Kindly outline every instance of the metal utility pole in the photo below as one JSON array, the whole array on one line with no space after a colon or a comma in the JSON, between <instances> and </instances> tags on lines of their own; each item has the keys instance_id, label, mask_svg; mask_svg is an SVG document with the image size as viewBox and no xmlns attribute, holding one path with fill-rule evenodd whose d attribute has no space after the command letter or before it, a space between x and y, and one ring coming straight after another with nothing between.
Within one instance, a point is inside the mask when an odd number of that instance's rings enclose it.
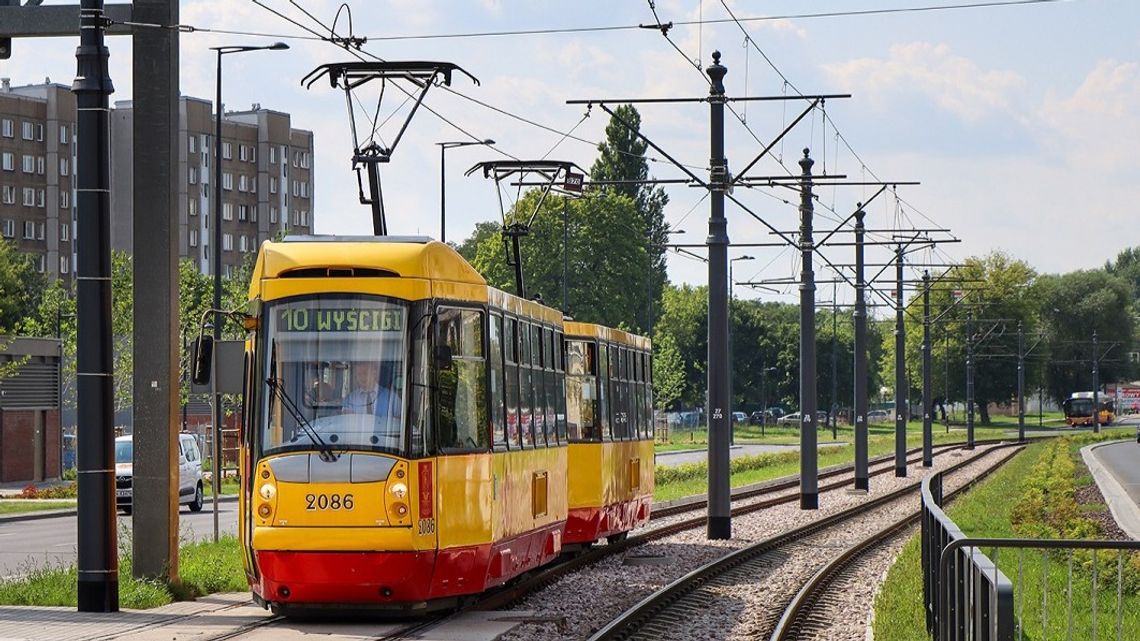
<instances>
[{"instance_id":1,"label":"metal utility pole","mask_svg":"<svg viewBox=\"0 0 1140 641\"><path fill-rule=\"evenodd\" d=\"M77 73L72 90L77 96L77 172L78 270L77 294L78 462L78 492L77 605L80 612L114 612L119 610L116 501L115 488L111 306L109 95L114 91L108 72L109 54L104 42L103 0L81 0L80 43L76 53Z\"/></svg>"},{"instance_id":2,"label":"metal utility pole","mask_svg":"<svg viewBox=\"0 0 1140 641\"><path fill-rule=\"evenodd\" d=\"M711 540L732 538L729 450L730 426L729 370L730 356L728 347L727 248L729 244L724 206L728 182L727 160L724 155L724 107L726 100L723 81L728 69L720 64L720 51L713 51L713 64L706 69L710 82L710 138L711 164L709 181L711 196L709 231L707 239L709 298L708 350L709 452L707 537Z\"/></svg>"},{"instance_id":3,"label":"metal utility pole","mask_svg":"<svg viewBox=\"0 0 1140 641\"><path fill-rule=\"evenodd\" d=\"M1020 320L1018 323L1018 352L1017 375L1018 420L1019 442L1024 442L1025 438L1025 400L1024 396L1025 368L1025 357L1023 323Z\"/></svg>"},{"instance_id":4,"label":"metal utility pole","mask_svg":"<svg viewBox=\"0 0 1140 641\"><path fill-rule=\"evenodd\" d=\"M865 282L864 265L865 212L862 203L858 203L858 208L855 214L855 254L856 272L855 276L854 337L854 401L855 467L854 486L856 490L869 490L868 452L867 397L867 364Z\"/></svg>"},{"instance_id":5,"label":"metal utility pole","mask_svg":"<svg viewBox=\"0 0 1140 641\"><path fill-rule=\"evenodd\" d=\"M922 386L923 446L923 467L932 467L933 463L932 444L932 400L931 396L932 372L932 351L930 327L930 278L929 271L924 271L923 280L923 331L922 354Z\"/></svg>"},{"instance_id":6,"label":"metal utility pole","mask_svg":"<svg viewBox=\"0 0 1140 641\"><path fill-rule=\"evenodd\" d=\"M896 289L895 366L895 477L907 477L906 441L907 413L907 399L908 393L905 366L905 329L903 305L904 263L904 249L900 243L896 250Z\"/></svg>"},{"instance_id":7,"label":"metal utility pole","mask_svg":"<svg viewBox=\"0 0 1140 641\"><path fill-rule=\"evenodd\" d=\"M965 449L970 450L974 449L974 386L973 353L972 316L972 312L967 312L966 319L966 394L967 416L967 444Z\"/></svg>"},{"instance_id":8,"label":"metal utility pole","mask_svg":"<svg viewBox=\"0 0 1140 641\"><path fill-rule=\"evenodd\" d=\"M1093 383L1093 410L1092 414L1093 418L1093 429L1094 433L1099 433L1100 429L1099 414L1100 410L1099 405L1099 363L1098 340L1097 333L1094 329L1092 336L1093 368L1092 367Z\"/></svg>"},{"instance_id":9,"label":"metal utility pole","mask_svg":"<svg viewBox=\"0 0 1140 641\"><path fill-rule=\"evenodd\" d=\"M569 235L568 212L568 199L563 198L563 205L562 212L564 232L563 245L563 263L562 286L562 312L564 316L569 316L568 291L569 253Z\"/></svg>"},{"instance_id":10,"label":"metal utility pole","mask_svg":"<svg viewBox=\"0 0 1140 641\"><path fill-rule=\"evenodd\" d=\"M832 368L831 377L832 381L831 390L831 400L829 417L831 424L833 441L837 439L838 388L837 339L837 283L833 281L833 293L832 297L833 311L833 318L831 344L831 360Z\"/></svg>"},{"instance_id":11,"label":"metal utility pole","mask_svg":"<svg viewBox=\"0 0 1140 641\"><path fill-rule=\"evenodd\" d=\"M445 231L446 233L446 211L445 200L446 196L445 189L446 182L445 163L445 152L449 149L460 147L476 145L494 145L495 141L491 139L486 140L443 142L436 143L440 148L440 242L446 242Z\"/></svg>"},{"instance_id":12,"label":"metal utility pole","mask_svg":"<svg viewBox=\"0 0 1140 641\"><path fill-rule=\"evenodd\" d=\"M818 494L817 407L815 304L815 283L813 265L813 223L812 168L815 162L809 157L810 149L804 148L804 156L799 162L802 172L800 177L801 193L800 213L801 217L800 239L801 259L800 308L800 390L801 432L800 456L801 460L800 482L801 492L801 509L818 509Z\"/></svg>"}]
</instances>

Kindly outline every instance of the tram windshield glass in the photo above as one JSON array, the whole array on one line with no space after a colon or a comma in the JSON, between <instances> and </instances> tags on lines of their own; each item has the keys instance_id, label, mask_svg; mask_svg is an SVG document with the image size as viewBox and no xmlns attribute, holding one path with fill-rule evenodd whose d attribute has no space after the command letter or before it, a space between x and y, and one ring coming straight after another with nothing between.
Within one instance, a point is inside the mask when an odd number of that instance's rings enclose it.
<instances>
[{"instance_id":1,"label":"tram windshield glass","mask_svg":"<svg viewBox=\"0 0 1140 641\"><path fill-rule=\"evenodd\" d=\"M407 391L404 380L407 370L409 305L373 297L319 295L270 304L265 311L265 337L262 368L261 447L263 453L293 450L312 450L334 452L349 450L377 450L399 452L405 450L405 424Z\"/></svg>"}]
</instances>

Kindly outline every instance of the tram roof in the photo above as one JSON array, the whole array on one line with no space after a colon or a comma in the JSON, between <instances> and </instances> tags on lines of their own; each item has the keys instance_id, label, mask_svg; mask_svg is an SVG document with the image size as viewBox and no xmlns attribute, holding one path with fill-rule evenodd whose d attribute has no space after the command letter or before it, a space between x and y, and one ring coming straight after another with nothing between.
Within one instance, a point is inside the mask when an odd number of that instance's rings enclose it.
<instances>
[{"instance_id":1,"label":"tram roof","mask_svg":"<svg viewBox=\"0 0 1140 641\"><path fill-rule=\"evenodd\" d=\"M277 278L291 271L317 268L378 270L400 277L440 280L486 286L486 280L461 256L450 246L427 237L415 236L364 236L310 235L306 236L288 236L281 242L268 241L263 243L255 272L259 278Z\"/></svg>"},{"instance_id":2,"label":"tram roof","mask_svg":"<svg viewBox=\"0 0 1140 641\"><path fill-rule=\"evenodd\" d=\"M651 349L651 342L648 338L625 331L596 324L573 321L566 321L564 329L566 337L589 337L634 347L640 349L647 350Z\"/></svg>"}]
</instances>

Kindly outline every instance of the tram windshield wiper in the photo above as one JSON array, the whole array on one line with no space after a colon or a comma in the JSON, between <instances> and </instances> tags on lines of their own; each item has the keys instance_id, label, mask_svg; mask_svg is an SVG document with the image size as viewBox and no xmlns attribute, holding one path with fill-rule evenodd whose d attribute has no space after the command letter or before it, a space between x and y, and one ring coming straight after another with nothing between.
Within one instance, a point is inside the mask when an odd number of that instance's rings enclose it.
<instances>
[{"instance_id":1,"label":"tram windshield wiper","mask_svg":"<svg viewBox=\"0 0 1140 641\"><path fill-rule=\"evenodd\" d=\"M338 456L311 425L284 389L279 379L270 377L266 379L266 383L279 401L300 428L317 448L322 461L331 463L336 461Z\"/></svg>"}]
</instances>

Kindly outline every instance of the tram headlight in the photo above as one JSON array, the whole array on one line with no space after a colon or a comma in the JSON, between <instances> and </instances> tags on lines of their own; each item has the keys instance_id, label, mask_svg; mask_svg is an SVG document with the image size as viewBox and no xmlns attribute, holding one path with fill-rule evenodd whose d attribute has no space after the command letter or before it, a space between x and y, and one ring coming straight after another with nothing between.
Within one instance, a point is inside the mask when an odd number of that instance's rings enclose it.
<instances>
[{"instance_id":1,"label":"tram headlight","mask_svg":"<svg viewBox=\"0 0 1140 641\"><path fill-rule=\"evenodd\" d=\"M267 501L272 501L276 494L276 487L271 483L263 483L259 489L259 493L262 498Z\"/></svg>"},{"instance_id":2,"label":"tram headlight","mask_svg":"<svg viewBox=\"0 0 1140 641\"><path fill-rule=\"evenodd\" d=\"M403 500L407 496L408 490L407 486L403 483L396 483L391 486L390 491L397 499Z\"/></svg>"}]
</instances>

